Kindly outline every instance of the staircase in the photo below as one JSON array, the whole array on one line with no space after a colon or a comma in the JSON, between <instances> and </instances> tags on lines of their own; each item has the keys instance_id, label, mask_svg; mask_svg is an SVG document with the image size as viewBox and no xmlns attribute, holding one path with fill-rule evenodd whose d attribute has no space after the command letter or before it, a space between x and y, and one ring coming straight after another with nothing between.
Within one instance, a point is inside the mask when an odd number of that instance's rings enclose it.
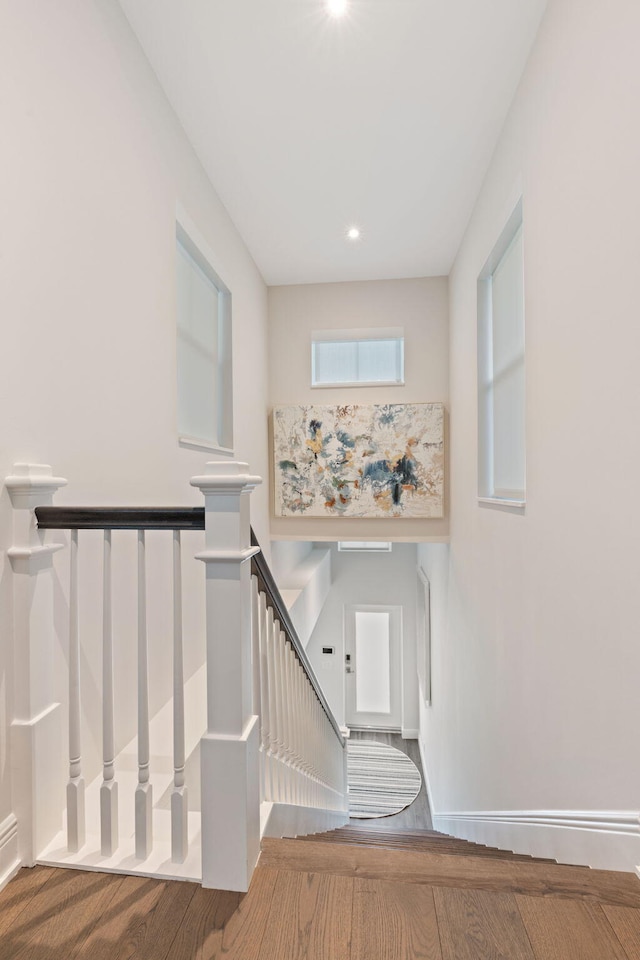
<instances>
[{"instance_id":1,"label":"staircase","mask_svg":"<svg viewBox=\"0 0 640 960\"><path fill-rule=\"evenodd\" d=\"M427 830L397 830L381 827L346 826L325 833L290 839L263 839L260 866L273 869L411 884L478 890L543 897L556 896L601 902L619 906L640 907L640 886L635 875L561 864L554 861L492 848Z\"/></svg>"},{"instance_id":2,"label":"staircase","mask_svg":"<svg viewBox=\"0 0 640 960\"><path fill-rule=\"evenodd\" d=\"M249 494L260 482L243 462L215 461L189 483L204 495L204 506L56 506L52 497L67 481L42 464L17 464L5 483L12 500L14 539L8 554L12 565L15 676L12 739L14 816L0 826L0 852L10 839L6 878L20 866L42 865L197 882L211 889L246 892L260 852L260 835L275 837L334 828L347 822L346 744L307 657L271 571L250 526Z\"/></svg>"},{"instance_id":3,"label":"staircase","mask_svg":"<svg viewBox=\"0 0 640 960\"><path fill-rule=\"evenodd\" d=\"M388 850L404 850L416 853L471 857L485 857L516 862L557 863L553 859L539 858L490 847L430 830L418 830L396 829L377 824L369 827L355 826L347 826L322 833L296 838L305 841L353 845L360 847Z\"/></svg>"}]
</instances>

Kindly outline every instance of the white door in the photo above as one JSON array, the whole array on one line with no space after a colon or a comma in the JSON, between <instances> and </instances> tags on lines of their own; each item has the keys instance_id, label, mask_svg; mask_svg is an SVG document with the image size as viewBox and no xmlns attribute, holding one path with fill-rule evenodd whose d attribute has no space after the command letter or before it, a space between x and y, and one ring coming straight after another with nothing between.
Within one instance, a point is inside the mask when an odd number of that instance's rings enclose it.
<instances>
[{"instance_id":1,"label":"white door","mask_svg":"<svg viewBox=\"0 0 640 960\"><path fill-rule=\"evenodd\" d=\"M350 727L401 728L401 607L382 605L358 605L345 608L345 656L346 724Z\"/></svg>"}]
</instances>

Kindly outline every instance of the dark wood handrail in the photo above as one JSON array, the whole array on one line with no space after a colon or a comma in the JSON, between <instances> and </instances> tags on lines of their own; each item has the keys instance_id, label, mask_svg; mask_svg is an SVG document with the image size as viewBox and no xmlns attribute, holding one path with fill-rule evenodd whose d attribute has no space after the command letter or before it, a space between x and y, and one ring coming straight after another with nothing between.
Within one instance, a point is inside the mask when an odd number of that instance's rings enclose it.
<instances>
[{"instance_id":1,"label":"dark wood handrail","mask_svg":"<svg viewBox=\"0 0 640 960\"><path fill-rule=\"evenodd\" d=\"M205 530L205 516L204 507L88 507L40 506L35 509L38 529L69 529L198 530ZM264 555L261 551L252 558L252 574L256 576L260 587L266 595L267 603L282 626L296 656L303 668L318 700L340 742L344 745L344 738L323 693ZM252 546L260 546L252 528L251 541Z\"/></svg>"},{"instance_id":2,"label":"dark wood handrail","mask_svg":"<svg viewBox=\"0 0 640 960\"><path fill-rule=\"evenodd\" d=\"M205 522L204 507L184 508L162 507L89 507L39 506L35 510L38 527L42 529L105 529L204 530Z\"/></svg>"}]
</instances>

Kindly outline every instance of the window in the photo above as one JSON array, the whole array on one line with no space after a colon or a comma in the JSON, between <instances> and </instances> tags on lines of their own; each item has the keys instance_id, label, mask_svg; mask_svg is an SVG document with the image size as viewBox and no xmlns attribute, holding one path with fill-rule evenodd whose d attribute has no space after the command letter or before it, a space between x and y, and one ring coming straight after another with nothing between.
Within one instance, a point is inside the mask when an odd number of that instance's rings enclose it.
<instances>
[{"instance_id":1,"label":"window","mask_svg":"<svg viewBox=\"0 0 640 960\"><path fill-rule=\"evenodd\" d=\"M338 542L338 551L343 552L391 552L392 546L392 542L365 542L346 541L342 542Z\"/></svg>"},{"instance_id":2,"label":"window","mask_svg":"<svg viewBox=\"0 0 640 960\"><path fill-rule=\"evenodd\" d=\"M312 334L312 387L378 385L383 384L400 385L404 383L404 337L402 328L331 330L317 331Z\"/></svg>"},{"instance_id":3,"label":"window","mask_svg":"<svg viewBox=\"0 0 640 960\"><path fill-rule=\"evenodd\" d=\"M177 417L179 441L184 445L230 452L232 447L231 322L231 294L213 269L201 248L179 223L176 238L177 344Z\"/></svg>"},{"instance_id":4,"label":"window","mask_svg":"<svg viewBox=\"0 0 640 960\"><path fill-rule=\"evenodd\" d=\"M522 228L522 206L519 202L478 280L478 413L479 499L517 506L525 505L525 362L523 243Z\"/></svg>"},{"instance_id":5,"label":"window","mask_svg":"<svg viewBox=\"0 0 640 960\"><path fill-rule=\"evenodd\" d=\"M391 710L390 653L390 611L373 611L355 610L355 660L358 666L356 673L356 712L389 714Z\"/></svg>"}]
</instances>

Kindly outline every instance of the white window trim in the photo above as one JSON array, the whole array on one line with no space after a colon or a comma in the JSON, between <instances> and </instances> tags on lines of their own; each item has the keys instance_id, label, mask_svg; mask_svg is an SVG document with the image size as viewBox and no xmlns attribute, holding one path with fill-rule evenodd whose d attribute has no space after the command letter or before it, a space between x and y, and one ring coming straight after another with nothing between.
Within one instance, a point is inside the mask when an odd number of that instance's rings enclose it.
<instances>
[{"instance_id":1,"label":"white window trim","mask_svg":"<svg viewBox=\"0 0 640 960\"><path fill-rule=\"evenodd\" d=\"M526 507L526 500L520 499L514 499L495 497L477 496L477 503L483 504L510 507L520 509Z\"/></svg>"},{"instance_id":2,"label":"white window trim","mask_svg":"<svg viewBox=\"0 0 640 960\"><path fill-rule=\"evenodd\" d=\"M233 377L233 353L232 296L231 291L221 278L220 273L227 275L221 260L208 243L182 205L178 202L176 206L176 239L184 248L203 272L217 288L220 294L218 320L229 339L225 347L228 354L228 382L222 385L221 391L224 397L224 429L233 444L229 446L204 438L185 436L178 431L177 443L179 447L217 453L225 457L234 457Z\"/></svg>"},{"instance_id":3,"label":"white window trim","mask_svg":"<svg viewBox=\"0 0 640 960\"><path fill-rule=\"evenodd\" d=\"M480 381L480 355L492 349L491 330L491 282L493 274L500 262L514 242L523 225L523 200L521 195L505 224L478 278L477 289L478 319L478 381L477 385L478 405L478 450L477 503L491 506L510 507L522 510L526 507L526 447L525 451L525 468L524 489L511 498L508 491L500 489L488 492L492 472L487 465L493 460L493 436L486 438L484 451L482 444L481 404L483 392L488 383ZM485 355L484 370L488 366ZM525 330L525 357L526 355L526 328Z\"/></svg>"}]
</instances>

